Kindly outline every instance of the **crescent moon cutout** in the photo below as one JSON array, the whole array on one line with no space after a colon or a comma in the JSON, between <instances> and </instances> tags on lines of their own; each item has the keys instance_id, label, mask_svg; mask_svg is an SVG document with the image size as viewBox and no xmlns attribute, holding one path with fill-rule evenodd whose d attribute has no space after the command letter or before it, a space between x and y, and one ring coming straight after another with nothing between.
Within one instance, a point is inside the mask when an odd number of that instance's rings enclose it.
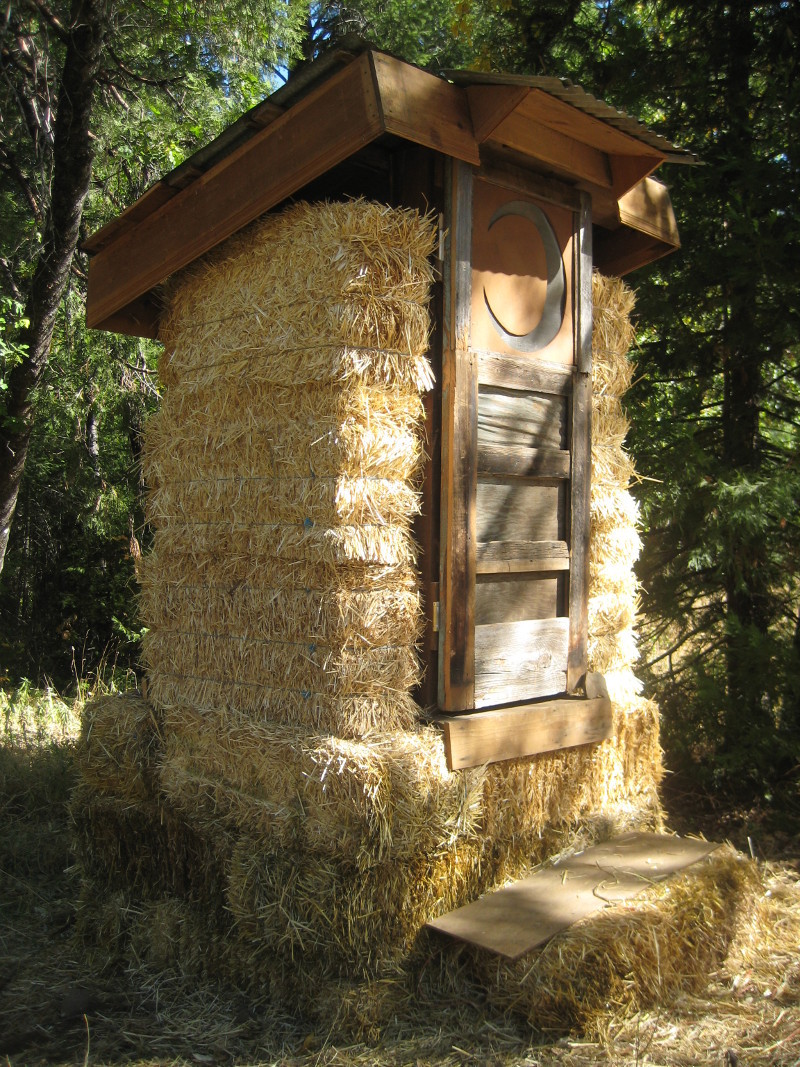
<instances>
[{"instance_id":1,"label":"crescent moon cutout","mask_svg":"<svg viewBox=\"0 0 800 1067\"><path fill-rule=\"evenodd\" d=\"M547 281L544 306L540 320L532 330L522 335L512 333L505 328L494 313L484 287L484 300L493 324L506 343L515 350L528 353L541 350L548 346L559 333L564 316L566 301L566 280L562 256L556 235L548 218L538 206L524 201L512 201L497 209L489 222L488 231L500 219L509 216L518 216L529 220L536 226L543 243L546 259Z\"/></svg>"}]
</instances>

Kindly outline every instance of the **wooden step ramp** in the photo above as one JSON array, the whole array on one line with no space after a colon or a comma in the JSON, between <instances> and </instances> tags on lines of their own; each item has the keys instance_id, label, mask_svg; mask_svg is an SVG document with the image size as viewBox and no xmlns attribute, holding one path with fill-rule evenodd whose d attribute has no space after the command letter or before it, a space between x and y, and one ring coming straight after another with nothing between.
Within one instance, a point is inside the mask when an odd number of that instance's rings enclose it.
<instances>
[{"instance_id":1,"label":"wooden step ramp","mask_svg":"<svg viewBox=\"0 0 800 1067\"><path fill-rule=\"evenodd\" d=\"M518 881L489 893L475 901L428 923L431 928L510 959L517 959L563 930L593 913L634 897L651 885L661 881L699 861L719 847L716 843L662 834L633 832L565 858Z\"/></svg>"}]
</instances>

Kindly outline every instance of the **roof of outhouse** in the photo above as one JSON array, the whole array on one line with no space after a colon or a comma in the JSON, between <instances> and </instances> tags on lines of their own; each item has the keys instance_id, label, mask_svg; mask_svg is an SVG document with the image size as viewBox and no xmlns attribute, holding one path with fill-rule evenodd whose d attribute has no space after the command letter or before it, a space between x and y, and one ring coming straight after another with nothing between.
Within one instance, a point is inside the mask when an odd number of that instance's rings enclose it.
<instances>
[{"instance_id":1,"label":"roof of outhouse","mask_svg":"<svg viewBox=\"0 0 800 1067\"><path fill-rule=\"evenodd\" d=\"M500 153L513 161L530 163L591 193L594 221L610 230L615 249L613 268L620 274L679 245L668 193L650 174L663 162L695 162L695 158L626 115L564 79L453 71L440 78L352 39L310 64L156 184L128 209L89 238L82 246L91 256L86 320L90 326L152 336L157 332L158 307L152 291L170 275L369 144L387 136L410 141L478 166L485 151Z\"/></svg>"}]
</instances>

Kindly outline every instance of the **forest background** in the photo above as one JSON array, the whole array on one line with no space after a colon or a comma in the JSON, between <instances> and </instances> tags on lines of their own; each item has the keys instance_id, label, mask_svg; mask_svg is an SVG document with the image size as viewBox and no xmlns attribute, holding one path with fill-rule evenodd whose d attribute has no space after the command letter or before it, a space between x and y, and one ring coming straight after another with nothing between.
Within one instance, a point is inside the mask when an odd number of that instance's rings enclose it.
<instances>
[{"instance_id":1,"label":"forest background","mask_svg":"<svg viewBox=\"0 0 800 1067\"><path fill-rule=\"evenodd\" d=\"M0 684L9 689L31 682L67 693L91 679L118 682L136 671L139 639L133 557L149 545L139 464L143 423L158 402L154 344L85 329L86 265L79 243L286 78L286 73L351 32L432 71L461 67L566 76L701 157L699 167L664 167L684 244L682 250L627 279L637 289L638 375L627 402L643 523L641 676L661 707L667 763L686 788L800 815L800 41L800 6L791 0L765 4L606 0L357 0L349 6L293 0L52 0L19 0L0 7Z\"/></svg>"}]
</instances>

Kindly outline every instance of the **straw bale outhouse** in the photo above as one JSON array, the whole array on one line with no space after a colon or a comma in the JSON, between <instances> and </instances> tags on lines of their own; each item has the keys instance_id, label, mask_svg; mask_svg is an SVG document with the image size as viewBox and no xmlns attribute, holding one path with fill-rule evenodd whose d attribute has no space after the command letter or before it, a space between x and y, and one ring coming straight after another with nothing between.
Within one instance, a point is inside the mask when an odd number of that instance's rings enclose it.
<instances>
[{"instance_id":1,"label":"straw bale outhouse","mask_svg":"<svg viewBox=\"0 0 800 1067\"><path fill-rule=\"evenodd\" d=\"M427 441L420 512L414 526L425 630L418 642L424 669L415 699L445 730L449 767L461 768L603 740L611 730L611 715L601 680L587 673L587 626L591 383L592 271L620 276L678 247L677 228L666 187L651 176L663 162L691 162L690 156L578 87L560 79L457 71L440 78L361 44L337 49L311 65L154 186L135 204L85 242L90 261L87 318L91 327L156 338L163 335L162 285L256 220L296 202L364 200L419 210L435 222L429 359L435 385L424 399Z\"/></svg>"},{"instance_id":2,"label":"straw bale outhouse","mask_svg":"<svg viewBox=\"0 0 800 1067\"><path fill-rule=\"evenodd\" d=\"M720 877L729 894L708 895L709 878L739 862L658 833L663 827L658 709L635 678L638 532L623 396L630 385L633 295L619 276L679 247L669 194L651 175L663 163L693 158L575 86L557 79L457 72L438 77L353 41L307 67L89 239L88 325L160 339L160 405L146 422L142 452L152 544L136 563L146 672L141 692L97 700L85 708L72 810L83 893L77 928L88 949L109 940L133 962L222 976L277 1002L367 1034L428 988L436 999L475 981L489 1000L546 1026L593 1001L662 994L667 974L685 990L687 944L700 980L726 941L717 927L740 880ZM608 901L611 862L634 890L697 859L699 866L653 926L651 899L597 927L580 923L549 953L552 930ZM571 867L530 870L588 846Z\"/></svg>"}]
</instances>

